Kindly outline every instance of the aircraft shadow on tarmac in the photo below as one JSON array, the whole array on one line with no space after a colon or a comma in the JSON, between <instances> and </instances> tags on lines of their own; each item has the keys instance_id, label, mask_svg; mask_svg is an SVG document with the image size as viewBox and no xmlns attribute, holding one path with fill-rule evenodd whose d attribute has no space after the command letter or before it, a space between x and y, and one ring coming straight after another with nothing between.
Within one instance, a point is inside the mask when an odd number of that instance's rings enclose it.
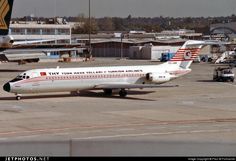
<instances>
[{"instance_id":1,"label":"aircraft shadow on tarmac","mask_svg":"<svg viewBox=\"0 0 236 161\"><path fill-rule=\"evenodd\" d=\"M128 96L126 97L121 97L115 92L114 91L114 95L110 96L105 95L103 92L97 92L87 91L83 91L79 93L77 94L79 95L64 94L46 95L42 95L26 96L22 96L22 100L37 99L43 99L58 98L62 98L83 97L99 98L112 99L121 99L132 100L149 101L155 101L157 100L148 99L144 99L132 97L129 97L129 95L144 95L156 92L154 91L128 91ZM0 100L15 100L15 97L0 97Z\"/></svg>"},{"instance_id":2,"label":"aircraft shadow on tarmac","mask_svg":"<svg viewBox=\"0 0 236 161\"><path fill-rule=\"evenodd\" d=\"M197 80L197 82L203 82L201 83L210 82L216 82L212 80Z\"/></svg>"},{"instance_id":3,"label":"aircraft shadow on tarmac","mask_svg":"<svg viewBox=\"0 0 236 161\"><path fill-rule=\"evenodd\" d=\"M22 70L12 69L0 69L0 72L3 73L10 73L13 72L11 73L16 72L24 72L26 70Z\"/></svg>"},{"instance_id":4,"label":"aircraft shadow on tarmac","mask_svg":"<svg viewBox=\"0 0 236 161\"><path fill-rule=\"evenodd\" d=\"M144 95L156 92L154 91L128 91L128 96L126 97L120 97L117 92L114 92L114 95L110 96L105 95L103 92L97 92L87 91L83 91L79 93L79 96L82 97L89 97L104 98L118 99L122 99L137 100L151 101L155 101L156 100L147 99L143 99L139 98L129 97L131 95Z\"/></svg>"}]
</instances>

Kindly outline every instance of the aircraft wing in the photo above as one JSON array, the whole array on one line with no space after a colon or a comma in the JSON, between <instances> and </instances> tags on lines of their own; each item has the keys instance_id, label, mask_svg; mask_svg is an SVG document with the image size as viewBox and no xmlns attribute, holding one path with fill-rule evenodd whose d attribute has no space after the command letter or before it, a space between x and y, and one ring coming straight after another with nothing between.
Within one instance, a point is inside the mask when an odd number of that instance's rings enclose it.
<instances>
[{"instance_id":1,"label":"aircraft wing","mask_svg":"<svg viewBox=\"0 0 236 161\"><path fill-rule=\"evenodd\" d=\"M97 85L96 84L95 89L128 89L141 88L139 89L146 88L163 88L174 87L178 87L178 85L157 85L141 84L125 84L118 83L114 84L103 84Z\"/></svg>"},{"instance_id":2,"label":"aircraft wing","mask_svg":"<svg viewBox=\"0 0 236 161\"><path fill-rule=\"evenodd\" d=\"M2 52L0 52L0 61L13 61L29 59L36 59L45 57L48 52L64 52L75 51L84 50L81 48L47 48L43 49L8 49Z\"/></svg>"},{"instance_id":3,"label":"aircraft wing","mask_svg":"<svg viewBox=\"0 0 236 161\"><path fill-rule=\"evenodd\" d=\"M82 52L83 48L53 48L49 49L51 48L48 48L44 49L37 49L43 52L57 52L70 51L77 51L81 50ZM34 50L36 50L35 48Z\"/></svg>"},{"instance_id":4,"label":"aircraft wing","mask_svg":"<svg viewBox=\"0 0 236 161\"><path fill-rule=\"evenodd\" d=\"M33 49L7 49L1 53L5 54L4 53L8 54L15 53L28 53L33 52L31 53L38 52L45 52L43 53L52 52L56 52L71 51L77 51L81 50L82 52L83 48L37 48Z\"/></svg>"},{"instance_id":5,"label":"aircraft wing","mask_svg":"<svg viewBox=\"0 0 236 161\"><path fill-rule=\"evenodd\" d=\"M191 42L187 44L187 46L191 46L206 45L226 45L231 44L229 42L225 42L216 40L212 40L198 41L191 40L188 42Z\"/></svg>"},{"instance_id":6,"label":"aircraft wing","mask_svg":"<svg viewBox=\"0 0 236 161\"><path fill-rule=\"evenodd\" d=\"M32 44L37 43L47 42L59 40L57 39L49 39L47 40L40 40L26 41L17 41L13 43L13 46L22 45Z\"/></svg>"}]
</instances>

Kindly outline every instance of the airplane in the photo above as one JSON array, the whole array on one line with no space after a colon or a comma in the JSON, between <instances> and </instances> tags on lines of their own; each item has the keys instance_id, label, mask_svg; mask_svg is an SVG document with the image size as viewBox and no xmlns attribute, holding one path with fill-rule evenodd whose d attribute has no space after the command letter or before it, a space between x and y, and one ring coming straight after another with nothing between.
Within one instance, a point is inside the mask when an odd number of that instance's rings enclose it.
<instances>
[{"instance_id":1,"label":"airplane","mask_svg":"<svg viewBox=\"0 0 236 161\"><path fill-rule=\"evenodd\" d=\"M12 36L8 35L9 33L9 28L10 22L12 11L13 4L13 0L0 0L0 48L2 49L11 47L14 42L14 40Z\"/></svg>"},{"instance_id":2,"label":"airplane","mask_svg":"<svg viewBox=\"0 0 236 161\"><path fill-rule=\"evenodd\" d=\"M0 52L0 61L7 62L18 62L19 66L20 65L27 63L30 63L39 62L41 58L46 58L49 52L50 53L55 52L59 54L59 55L68 54L69 54L69 56L74 52L79 53L83 52L85 48L80 47L73 47L69 48L63 47L61 48L39 48L29 49L25 48L21 49L8 49L2 52Z\"/></svg>"},{"instance_id":3,"label":"airplane","mask_svg":"<svg viewBox=\"0 0 236 161\"><path fill-rule=\"evenodd\" d=\"M12 56L10 55L17 55L17 56L13 61L17 61L20 65L22 61L23 62L33 62L38 61L40 56L43 56L40 54L35 54L38 53L44 53L46 56L46 53L51 52L66 52L77 51L80 49L76 48L68 48L52 49L48 48L44 49L12 49L15 47L22 45L32 44L37 43L48 42L58 40L58 39L35 40L29 41L15 41L13 37L9 34L9 29L12 12L14 0L0 0L0 61L4 61L11 62L12 60L8 58Z\"/></svg>"},{"instance_id":4,"label":"airplane","mask_svg":"<svg viewBox=\"0 0 236 161\"><path fill-rule=\"evenodd\" d=\"M13 37L9 35L9 29L11 17L12 13L13 5L14 0L0 0L0 51L4 51L6 49L11 48L14 46L30 44L37 43L53 41L55 41L55 39L49 40L42 40L24 41L14 41L14 39Z\"/></svg>"},{"instance_id":5,"label":"airplane","mask_svg":"<svg viewBox=\"0 0 236 161\"><path fill-rule=\"evenodd\" d=\"M57 92L71 92L71 94L76 93L83 90L103 90L106 95L112 95L113 90L120 90L119 95L122 97L126 97L128 93L127 94L127 89L131 89L138 88L136 89L150 88L173 87L177 87L169 85L169 86L160 85L189 73L192 70L189 68L193 61L198 55L200 51L203 46L212 43L207 43L204 41L187 40L184 44L177 52L173 58L169 61L165 63L157 65L131 66L105 67L94 67L72 68L64 68L56 67L58 68L38 69L30 70L22 73L12 80L6 83L3 87L4 91L16 94L16 100L20 100L23 93L24 94L40 93Z\"/></svg>"}]
</instances>

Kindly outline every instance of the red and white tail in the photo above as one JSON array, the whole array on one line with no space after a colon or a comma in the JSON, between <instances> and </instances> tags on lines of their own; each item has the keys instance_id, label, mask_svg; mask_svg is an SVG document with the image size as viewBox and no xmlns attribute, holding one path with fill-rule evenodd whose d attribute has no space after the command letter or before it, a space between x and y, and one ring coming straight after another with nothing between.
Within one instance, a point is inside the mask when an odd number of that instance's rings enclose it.
<instances>
[{"instance_id":1,"label":"red and white tail","mask_svg":"<svg viewBox=\"0 0 236 161\"><path fill-rule=\"evenodd\" d=\"M175 55L170 61L171 62L177 62L181 68L186 69L188 69L192 63L195 58L197 58L204 43L203 41L199 41L189 40L177 51Z\"/></svg>"}]
</instances>

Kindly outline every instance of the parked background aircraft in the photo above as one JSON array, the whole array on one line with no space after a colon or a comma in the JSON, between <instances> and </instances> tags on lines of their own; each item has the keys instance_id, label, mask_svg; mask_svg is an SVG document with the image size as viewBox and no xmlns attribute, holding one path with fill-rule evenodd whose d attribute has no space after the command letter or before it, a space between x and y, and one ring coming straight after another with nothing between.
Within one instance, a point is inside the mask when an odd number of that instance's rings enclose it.
<instances>
[{"instance_id":1,"label":"parked background aircraft","mask_svg":"<svg viewBox=\"0 0 236 161\"><path fill-rule=\"evenodd\" d=\"M11 18L13 4L13 0L0 0L0 32L0 49L2 49L9 48L13 43L14 42L13 37L12 37L8 35L9 31L9 27Z\"/></svg>"},{"instance_id":2,"label":"parked background aircraft","mask_svg":"<svg viewBox=\"0 0 236 161\"><path fill-rule=\"evenodd\" d=\"M51 40L43 40L25 41L17 41L15 42L13 37L9 35L9 29L11 17L12 13L13 5L14 0L1 0L0 3L0 39L0 51L2 51L9 48L12 48L13 46L22 45L37 43L46 42L55 41L55 39Z\"/></svg>"},{"instance_id":3,"label":"parked background aircraft","mask_svg":"<svg viewBox=\"0 0 236 161\"><path fill-rule=\"evenodd\" d=\"M34 62L38 62L41 58L46 58L46 55L48 55L48 53L55 52L62 56L65 52L66 53L70 55L72 52L81 53L83 52L84 48L80 48L75 47L71 48L50 48L32 49L8 49L2 52L0 52L0 61L13 62L18 62L18 64L22 64Z\"/></svg>"},{"instance_id":4,"label":"parked background aircraft","mask_svg":"<svg viewBox=\"0 0 236 161\"><path fill-rule=\"evenodd\" d=\"M6 61L10 62L11 61L17 62L21 65L21 62L37 62L42 55L43 53L54 52L66 52L77 51L80 49L76 48L63 48L57 49L53 48L41 49L11 49L16 46L23 45L38 43L47 42L58 40L58 39L37 40L29 41L14 41L14 38L10 35L9 34L9 27L12 13L13 5L14 0L0 0L0 61ZM14 57L14 59L11 58Z\"/></svg>"}]
</instances>

